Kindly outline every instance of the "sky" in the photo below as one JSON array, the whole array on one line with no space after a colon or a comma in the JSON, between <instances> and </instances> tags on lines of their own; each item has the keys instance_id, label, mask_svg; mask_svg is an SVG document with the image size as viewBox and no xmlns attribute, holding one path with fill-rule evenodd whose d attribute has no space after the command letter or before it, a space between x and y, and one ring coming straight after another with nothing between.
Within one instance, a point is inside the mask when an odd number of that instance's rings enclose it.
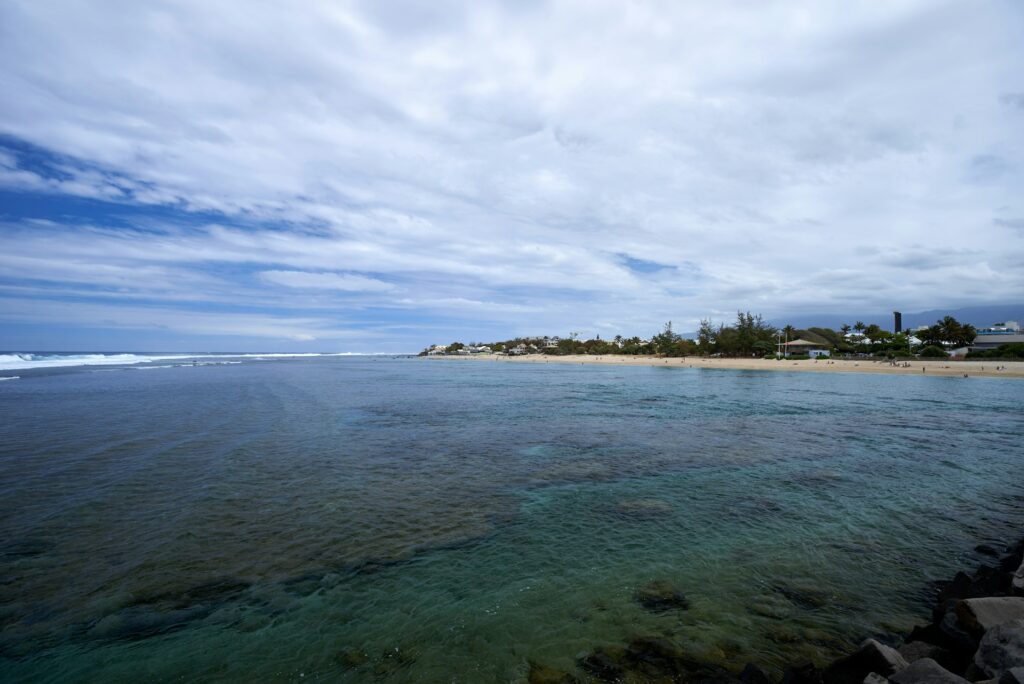
<instances>
[{"instance_id":1,"label":"sky","mask_svg":"<svg viewBox=\"0 0 1024 684\"><path fill-rule=\"evenodd\" d=\"M1024 4L1017 0L669 2L579 0L488 2L149 0L5 0L0 12L0 350L49 350L413 352L435 343L482 341L537 334L650 335L670 319L678 330L694 330L700 319L731 320L740 309L777 317L823 312L905 311L1022 301L1024 287Z\"/></svg>"}]
</instances>

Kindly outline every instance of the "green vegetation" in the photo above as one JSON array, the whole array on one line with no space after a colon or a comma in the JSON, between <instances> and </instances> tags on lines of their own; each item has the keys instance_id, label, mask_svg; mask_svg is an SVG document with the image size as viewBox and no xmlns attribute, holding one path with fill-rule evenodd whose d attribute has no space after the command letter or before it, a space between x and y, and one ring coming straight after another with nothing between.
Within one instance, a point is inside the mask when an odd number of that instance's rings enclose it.
<instances>
[{"instance_id":1,"label":"green vegetation","mask_svg":"<svg viewBox=\"0 0 1024 684\"><path fill-rule=\"evenodd\" d=\"M1001 345L994 349L985 351L971 352L967 353L967 358L977 358L982 359L986 358L995 359L1024 359L1024 343L1011 343Z\"/></svg>"},{"instance_id":2,"label":"green vegetation","mask_svg":"<svg viewBox=\"0 0 1024 684\"><path fill-rule=\"evenodd\" d=\"M845 324L838 330L821 327L798 329L788 324L780 330L763 320L762 316L740 311L732 325L714 324L709 320L701 320L696 340L685 339L673 330L671 321L649 339L616 335L612 340L604 340L599 337L580 341L578 333L570 333L567 338L521 337L488 343L471 343L468 347L457 341L447 347L447 353L478 353L487 347L494 352L514 355L525 354L542 354L556 356L584 354L591 355L655 355L668 357L705 356L771 358L777 355L780 333L783 340L803 339L827 349L833 355L854 355L893 359L910 358L916 354L928 358L946 358L946 347L966 347L973 341L978 331L948 315L929 328L914 333L922 342L914 347L908 334L890 332L877 325L856 321L853 325ZM973 353L968 356L978 358L1024 358L1024 345L1004 345L995 351ZM787 358L807 358L793 355Z\"/></svg>"},{"instance_id":3,"label":"green vegetation","mask_svg":"<svg viewBox=\"0 0 1024 684\"><path fill-rule=\"evenodd\" d=\"M976 328L969 324L962 324L951 316L946 316L934 325L917 333L923 344L928 345L940 346L945 343L955 347L962 347L970 345L974 340L977 334Z\"/></svg>"}]
</instances>

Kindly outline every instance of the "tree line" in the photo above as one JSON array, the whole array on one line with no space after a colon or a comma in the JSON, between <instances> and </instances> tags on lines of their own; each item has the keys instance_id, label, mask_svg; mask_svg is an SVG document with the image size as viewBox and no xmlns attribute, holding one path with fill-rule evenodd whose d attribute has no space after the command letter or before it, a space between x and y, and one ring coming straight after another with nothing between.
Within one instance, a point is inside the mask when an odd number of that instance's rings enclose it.
<instances>
[{"instance_id":1,"label":"tree line","mask_svg":"<svg viewBox=\"0 0 1024 684\"><path fill-rule=\"evenodd\" d=\"M972 343L978 333L973 325L961 323L951 316L946 316L934 325L912 333L920 341L914 344L906 332L894 333L874 324L865 324L861 321L842 325L839 330L823 327L800 329L787 325L780 329L756 313L738 311L734 324L714 323L708 319L701 319L696 339L687 339L675 332L671 320L648 339L618 335L610 339L595 338L583 340L574 332L565 338L521 337L487 343L469 343L468 348L488 347L494 353L505 353L514 350L558 356L579 354L600 355L657 355L669 357L695 356L758 357L771 357L775 355L780 341L806 340L839 354L868 354L890 357L908 357L916 353L946 356L945 347L963 347ZM459 341L448 346L448 353L467 347Z\"/></svg>"}]
</instances>

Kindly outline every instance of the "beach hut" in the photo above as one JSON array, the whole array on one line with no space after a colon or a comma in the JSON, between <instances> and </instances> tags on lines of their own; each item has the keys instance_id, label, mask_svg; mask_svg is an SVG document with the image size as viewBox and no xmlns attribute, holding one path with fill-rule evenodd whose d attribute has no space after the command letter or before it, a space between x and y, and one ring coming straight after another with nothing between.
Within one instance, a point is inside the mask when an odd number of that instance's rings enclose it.
<instances>
[{"instance_id":1,"label":"beach hut","mask_svg":"<svg viewBox=\"0 0 1024 684\"><path fill-rule=\"evenodd\" d=\"M788 356L795 354L805 354L813 358L824 356L829 356L829 351L827 347L821 344L802 339L796 339L785 343L785 355Z\"/></svg>"}]
</instances>

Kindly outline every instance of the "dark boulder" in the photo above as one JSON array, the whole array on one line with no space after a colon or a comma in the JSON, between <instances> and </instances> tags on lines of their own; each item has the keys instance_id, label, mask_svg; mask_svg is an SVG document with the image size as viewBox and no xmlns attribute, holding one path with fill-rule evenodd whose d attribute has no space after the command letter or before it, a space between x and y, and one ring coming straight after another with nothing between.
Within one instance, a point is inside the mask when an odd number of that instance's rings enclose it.
<instances>
[{"instance_id":1,"label":"dark boulder","mask_svg":"<svg viewBox=\"0 0 1024 684\"><path fill-rule=\"evenodd\" d=\"M945 669L955 672L963 671L967 663L966 658L958 657L950 651L935 644L924 641L912 641L902 645L897 649L907 662L911 663L924 658L930 658L934 660Z\"/></svg>"},{"instance_id":2,"label":"dark boulder","mask_svg":"<svg viewBox=\"0 0 1024 684\"><path fill-rule=\"evenodd\" d=\"M906 667L908 663L898 651L873 639L867 639L856 652L832 662L823 672L822 677L825 684L861 684L869 673L874 672L885 676L889 676Z\"/></svg>"},{"instance_id":3,"label":"dark boulder","mask_svg":"<svg viewBox=\"0 0 1024 684\"><path fill-rule=\"evenodd\" d=\"M810 663L797 666L789 666L785 668L780 684L822 684L822 673L817 667Z\"/></svg>"},{"instance_id":4,"label":"dark boulder","mask_svg":"<svg viewBox=\"0 0 1024 684\"><path fill-rule=\"evenodd\" d=\"M767 674L757 666L752 663L748 663L740 673L738 679L745 684L771 684L771 681Z\"/></svg>"},{"instance_id":5,"label":"dark boulder","mask_svg":"<svg viewBox=\"0 0 1024 684\"><path fill-rule=\"evenodd\" d=\"M895 684L969 684L967 680L946 670L933 660L928 658L924 658L916 661L888 679Z\"/></svg>"}]
</instances>

